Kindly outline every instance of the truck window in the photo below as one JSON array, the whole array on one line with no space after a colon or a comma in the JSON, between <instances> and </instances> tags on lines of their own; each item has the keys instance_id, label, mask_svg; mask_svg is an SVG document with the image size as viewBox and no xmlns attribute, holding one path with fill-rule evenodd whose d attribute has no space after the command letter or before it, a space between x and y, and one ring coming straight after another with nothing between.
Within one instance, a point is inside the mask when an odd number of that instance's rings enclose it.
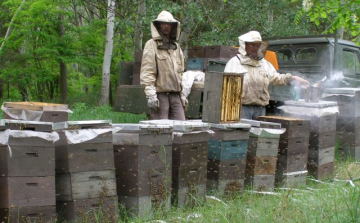
<instances>
[{"instance_id":1,"label":"truck window","mask_svg":"<svg viewBox=\"0 0 360 223\"><path fill-rule=\"evenodd\" d=\"M290 61L292 58L292 50L290 49L282 49L278 50L275 50L277 58L280 61Z\"/></svg>"},{"instance_id":2,"label":"truck window","mask_svg":"<svg viewBox=\"0 0 360 223\"><path fill-rule=\"evenodd\" d=\"M360 74L360 67L359 58L358 54L354 51L344 49L342 55L342 70L344 75L351 75Z\"/></svg>"},{"instance_id":3,"label":"truck window","mask_svg":"<svg viewBox=\"0 0 360 223\"><path fill-rule=\"evenodd\" d=\"M296 61L308 61L313 60L315 59L317 55L317 51L316 48L310 47L312 48L300 48L296 49L295 56Z\"/></svg>"}]
</instances>

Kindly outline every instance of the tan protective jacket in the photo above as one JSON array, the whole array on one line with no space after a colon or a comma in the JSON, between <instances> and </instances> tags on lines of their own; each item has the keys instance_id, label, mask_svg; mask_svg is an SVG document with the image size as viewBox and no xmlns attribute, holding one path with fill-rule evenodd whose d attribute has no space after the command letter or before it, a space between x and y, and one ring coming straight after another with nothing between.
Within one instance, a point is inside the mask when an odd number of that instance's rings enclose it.
<instances>
[{"instance_id":1,"label":"tan protective jacket","mask_svg":"<svg viewBox=\"0 0 360 223\"><path fill-rule=\"evenodd\" d=\"M182 51L178 43L176 43L177 50L169 49L164 50L156 48L163 43L162 38L155 26L153 22L170 22L175 24L172 28L176 28L176 40L178 40L180 35L180 22L174 19L170 12L163 11L159 14L158 18L151 23L151 29L152 39L146 42L143 53L141 69L140 80L141 85L145 86L145 93L147 98L156 97L156 92L182 92L181 84L182 74L184 71L184 59Z\"/></svg>"},{"instance_id":2,"label":"tan protective jacket","mask_svg":"<svg viewBox=\"0 0 360 223\"><path fill-rule=\"evenodd\" d=\"M269 62L264 59L258 61L250 58L246 55L244 38L249 42L249 36L244 36L248 34L243 34L245 35L239 37L239 54L228 61L225 68L224 72L233 73L245 73L244 79L242 97L242 105L254 105L265 106L269 104L270 97L268 89L268 85L285 85L290 84L292 78L292 74L279 74L275 69Z\"/></svg>"}]
</instances>

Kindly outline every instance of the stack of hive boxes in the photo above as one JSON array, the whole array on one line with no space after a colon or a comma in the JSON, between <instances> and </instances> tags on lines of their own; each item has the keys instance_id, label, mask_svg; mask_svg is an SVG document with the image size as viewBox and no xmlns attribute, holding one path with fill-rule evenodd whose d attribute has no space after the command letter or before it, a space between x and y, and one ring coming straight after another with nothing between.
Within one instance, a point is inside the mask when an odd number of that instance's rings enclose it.
<instances>
[{"instance_id":1,"label":"stack of hive boxes","mask_svg":"<svg viewBox=\"0 0 360 223\"><path fill-rule=\"evenodd\" d=\"M55 198L55 152L54 141L58 139L58 134L52 133L52 123L10 120L1 120L0 131L0 222L50 222L54 221L56 217Z\"/></svg>"},{"instance_id":2,"label":"stack of hive boxes","mask_svg":"<svg viewBox=\"0 0 360 223\"><path fill-rule=\"evenodd\" d=\"M124 205L130 214L141 218L142 219L149 217L153 210L161 209L170 207L171 174L172 154L172 127L168 125L127 124L112 124L114 134L113 139L114 153L117 181L117 192L120 204Z\"/></svg>"},{"instance_id":3,"label":"stack of hive boxes","mask_svg":"<svg viewBox=\"0 0 360 223\"><path fill-rule=\"evenodd\" d=\"M187 69L185 70L197 70L206 71L208 62L210 60L224 61L226 62L233 57L238 53L238 49L237 49L233 47L217 45L218 46L208 46L204 47L200 46L194 46L189 48L188 54Z\"/></svg>"},{"instance_id":4,"label":"stack of hive boxes","mask_svg":"<svg viewBox=\"0 0 360 223\"><path fill-rule=\"evenodd\" d=\"M207 123L186 121L160 120L155 121L143 121L140 123L157 124L167 124L173 126L172 157L172 180L171 201L174 206L193 206L197 200L203 200L205 197L207 174L206 176L207 160L207 144L209 137L209 126Z\"/></svg>"},{"instance_id":5,"label":"stack of hive boxes","mask_svg":"<svg viewBox=\"0 0 360 223\"><path fill-rule=\"evenodd\" d=\"M323 179L333 174L336 131L336 121L338 109L336 102L330 102L324 101L316 102L294 101L286 101L284 106L280 107L284 112L284 116L289 116L309 120L310 122L310 127L309 132L310 132L308 156L307 168L310 175L317 179Z\"/></svg>"},{"instance_id":6,"label":"stack of hive boxes","mask_svg":"<svg viewBox=\"0 0 360 223\"><path fill-rule=\"evenodd\" d=\"M55 143L56 163L56 191L57 211L59 215L67 221L77 220L81 221L88 211L93 209L95 213L100 209L110 216L116 215L116 208L115 203L117 203L114 158L112 136L112 129L109 121L79 121L77 122L63 122L54 124L54 128L59 134L60 140ZM96 216L86 216L91 219Z\"/></svg>"},{"instance_id":7,"label":"stack of hive boxes","mask_svg":"<svg viewBox=\"0 0 360 223\"><path fill-rule=\"evenodd\" d=\"M207 191L216 191L220 196L225 195L230 195L235 192L239 192L243 190L244 181L245 175L246 159L247 147L251 125L242 123L224 124L216 124L210 123L211 130L215 133L212 133L208 142L208 156L207 179Z\"/></svg>"},{"instance_id":8,"label":"stack of hive boxes","mask_svg":"<svg viewBox=\"0 0 360 223\"><path fill-rule=\"evenodd\" d=\"M140 85L140 77L141 67L143 52L142 50L136 50L135 53L133 66L132 77L132 85Z\"/></svg>"},{"instance_id":9,"label":"stack of hive boxes","mask_svg":"<svg viewBox=\"0 0 360 223\"><path fill-rule=\"evenodd\" d=\"M337 125L336 129L337 133L338 145L339 145L338 150L340 156L345 157L349 156L355 158L358 162L360 159L360 88L327 88L323 96L325 101L334 101L338 103L339 109L339 114L337 117Z\"/></svg>"},{"instance_id":10,"label":"stack of hive boxes","mask_svg":"<svg viewBox=\"0 0 360 223\"><path fill-rule=\"evenodd\" d=\"M277 158L280 135L286 130L280 128L282 124L242 119L243 123L251 124L252 126L249 139L247 155L246 168L245 185L252 187L253 190L260 191L268 191L274 189Z\"/></svg>"},{"instance_id":11,"label":"stack of hive boxes","mask_svg":"<svg viewBox=\"0 0 360 223\"><path fill-rule=\"evenodd\" d=\"M277 123L280 123L282 127L286 129L285 133L281 134L280 137L277 162L276 169L276 176L275 181L276 185L292 186L299 185L306 185L307 165L308 154L309 134L309 130L310 122L306 120L288 117L274 116L264 116L259 118L259 120Z\"/></svg>"}]
</instances>

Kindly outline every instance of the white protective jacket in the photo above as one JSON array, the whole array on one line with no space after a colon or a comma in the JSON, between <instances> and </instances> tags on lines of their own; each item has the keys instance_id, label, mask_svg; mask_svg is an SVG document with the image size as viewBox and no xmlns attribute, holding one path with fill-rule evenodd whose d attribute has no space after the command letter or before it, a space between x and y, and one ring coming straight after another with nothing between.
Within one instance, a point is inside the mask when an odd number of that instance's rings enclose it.
<instances>
[{"instance_id":1,"label":"white protective jacket","mask_svg":"<svg viewBox=\"0 0 360 223\"><path fill-rule=\"evenodd\" d=\"M239 54L236 56L230 59L226 65L224 72L231 73L245 73L243 86L242 99L242 105L254 105L265 106L269 104L270 97L268 89L268 85L286 85L290 84L292 78L292 74L279 74L272 65L272 64L264 59L258 61L250 58L246 55L245 46L245 42L261 42L262 40L259 32L255 31L251 31L239 37Z\"/></svg>"},{"instance_id":2,"label":"white protective jacket","mask_svg":"<svg viewBox=\"0 0 360 223\"><path fill-rule=\"evenodd\" d=\"M166 11L162 11L155 20L152 21L151 26L151 32L152 38L146 42L143 53L140 77L140 81L141 85L145 86L145 93L147 98L156 97L156 92L181 92L181 81L184 68L184 60L183 53L178 43L174 42L179 39L180 33L180 22L174 19L171 13ZM163 39L156 27L157 22L165 22L172 23L171 41L174 47L176 44L176 49L160 49L157 47L163 45Z\"/></svg>"}]
</instances>

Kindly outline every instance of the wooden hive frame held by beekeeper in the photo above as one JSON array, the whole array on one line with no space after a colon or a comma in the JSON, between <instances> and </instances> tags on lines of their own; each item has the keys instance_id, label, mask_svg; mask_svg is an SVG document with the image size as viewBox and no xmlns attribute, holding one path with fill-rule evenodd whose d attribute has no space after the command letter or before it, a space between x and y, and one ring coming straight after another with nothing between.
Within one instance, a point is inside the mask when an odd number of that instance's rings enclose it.
<instances>
[{"instance_id":1,"label":"wooden hive frame held by beekeeper","mask_svg":"<svg viewBox=\"0 0 360 223\"><path fill-rule=\"evenodd\" d=\"M205 122L216 123L220 123L239 122L241 115L241 109L243 80L244 74L235 73L207 72L205 76L204 99L203 101L204 103L202 120Z\"/></svg>"}]
</instances>

